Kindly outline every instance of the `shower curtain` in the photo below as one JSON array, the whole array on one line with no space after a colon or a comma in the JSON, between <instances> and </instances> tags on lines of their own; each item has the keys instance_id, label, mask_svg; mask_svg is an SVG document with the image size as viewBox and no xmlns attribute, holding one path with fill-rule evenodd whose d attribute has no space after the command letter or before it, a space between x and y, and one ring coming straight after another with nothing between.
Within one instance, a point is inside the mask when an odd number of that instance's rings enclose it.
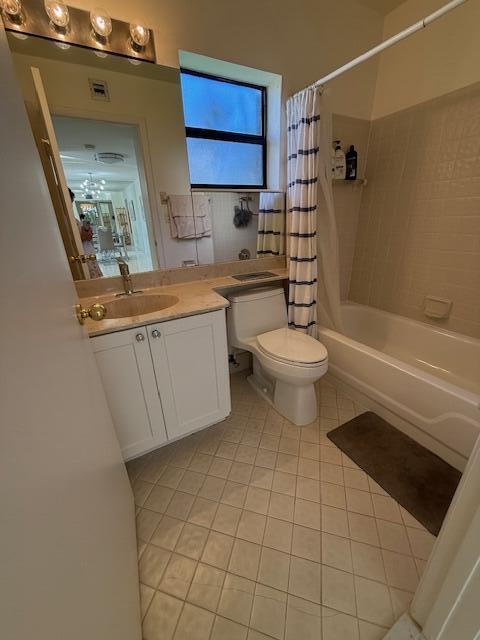
<instances>
[{"instance_id":1,"label":"shower curtain","mask_svg":"<svg viewBox=\"0 0 480 640\"><path fill-rule=\"evenodd\" d=\"M280 192L274 193L264 192L260 193L257 240L257 257L261 257L267 255L272 255L276 256L285 254L285 199L284 194Z\"/></svg>"},{"instance_id":2,"label":"shower curtain","mask_svg":"<svg viewBox=\"0 0 480 640\"><path fill-rule=\"evenodd\" d=\"M341 331L338 243L332 187L331 160L331 115L327 108L320 89L308 89L294 95L287 102L287 142L288 160L287 171L288 187L287 191L289 276L289 326L316 336L316 323Z\"/></svg>"}]
</instances>

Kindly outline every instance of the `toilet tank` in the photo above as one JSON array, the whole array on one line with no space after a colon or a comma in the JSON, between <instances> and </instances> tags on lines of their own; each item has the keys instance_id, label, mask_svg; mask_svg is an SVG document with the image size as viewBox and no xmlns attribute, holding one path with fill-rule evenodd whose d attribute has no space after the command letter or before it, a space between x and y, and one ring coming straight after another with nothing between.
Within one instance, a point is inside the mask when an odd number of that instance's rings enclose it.
<instances>
[{"instance_id":1,"label":"toilet tank","mask_svg":"<svg viewBox=\"0 0 480 640\"><path fill-rule=\"evenodd\" d=\"M227 323L229 344L234 347L241 348L250 340L260 334L276 329L287 326L287 309L283 288L270 286L246 290L228 296L232 306L227 310Z\"/></svg>"}]
</instances>

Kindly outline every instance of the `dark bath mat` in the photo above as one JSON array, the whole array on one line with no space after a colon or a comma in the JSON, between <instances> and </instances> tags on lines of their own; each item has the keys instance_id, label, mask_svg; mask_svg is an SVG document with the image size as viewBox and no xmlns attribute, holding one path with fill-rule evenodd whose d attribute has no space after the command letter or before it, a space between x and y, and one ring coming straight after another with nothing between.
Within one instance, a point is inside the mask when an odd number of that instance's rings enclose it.
<instances>
[{"instance_id":1,"label":"dark bath mat","mask_svg":"<svg viewBox=\"0 0 480 640\"><path fill-rule=\"evenodd\" d=\"M370 476L432 534L438 534L462 474L443 460L391 425L373 412L365 412L328 433L328 438Z\"/></svg>"}]
</instances>

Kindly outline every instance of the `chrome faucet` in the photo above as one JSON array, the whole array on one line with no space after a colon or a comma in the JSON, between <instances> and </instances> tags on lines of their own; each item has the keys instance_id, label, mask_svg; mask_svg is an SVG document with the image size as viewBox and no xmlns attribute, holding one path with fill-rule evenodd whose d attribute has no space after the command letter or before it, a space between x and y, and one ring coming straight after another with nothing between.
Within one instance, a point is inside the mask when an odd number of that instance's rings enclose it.
<instances>
[{"instance_id":1,"label":"chrome faucet","mask_svg":"<svg viewBox=\"0 0 480 640\"><path fill-rule=\"evenodd\" d=\"M131 295L135 293L140 293L140 291L134 291L133 284L128 265L126 261L122 257L117 257L116 259L118 263L121 276L123 280L124 293L116 295Z\"/></svg>"}]
</instances>

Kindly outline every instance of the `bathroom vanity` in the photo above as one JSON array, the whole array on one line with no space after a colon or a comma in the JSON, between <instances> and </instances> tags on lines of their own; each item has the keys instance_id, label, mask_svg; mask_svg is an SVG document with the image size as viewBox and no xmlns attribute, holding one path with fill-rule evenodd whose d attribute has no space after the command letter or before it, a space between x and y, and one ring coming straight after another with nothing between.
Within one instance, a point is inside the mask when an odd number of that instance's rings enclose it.
<instances>
[{"instance_id":1,"label":"bathroom vanity","mask_svg":"<svg viewBox=\"0 0 480 640\"><path fill-rule=\"evenodd\" d=\"M86 324L124 459L133 458L193 432L219 422L229 415L231 409L226 322L226 309L230 304L224 293L252 286L248 281L242 283L233 276L228 276L146 289L139 297L119 297L113 293L93 298L82 298L82 307L97 303L104 304L108 315L101 321L87 320ZM148 297L175 301L167 307L123 317L109 317L108 311L120 301L142 300ZM281 269L255 281L255 285L282 282L286 275L285 270Z\"/></svg>"},{"instance_id":2,"label":"bathroom vanity","mask_svg":"<svg viewBox=\"0 0 480 640\"><path fill-rule=\"evenodd\" d=\"M220 421L230 413L230 400L227 346L224 309L212 312L133 328L92 338L92 345L124 458L131 458L191 432Z\"/></svg>"}]
</instances>

